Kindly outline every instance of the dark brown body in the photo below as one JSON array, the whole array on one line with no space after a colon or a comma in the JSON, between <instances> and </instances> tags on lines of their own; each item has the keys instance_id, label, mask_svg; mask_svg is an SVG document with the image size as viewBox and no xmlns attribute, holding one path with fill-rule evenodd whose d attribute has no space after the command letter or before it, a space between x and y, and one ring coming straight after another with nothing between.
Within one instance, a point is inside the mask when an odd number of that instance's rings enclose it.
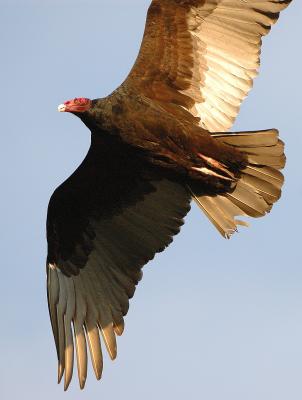
<instances>
[{"instance_id":1,"label":"dark brown body","mask_svg":"<svg viewBox=\"0 0 302 400\"><path fill-rule=\"evenodd\" d=\"M213 138L209 132L198 126L192 124L192 116L186 110L176 107L168 110L159 102L147 99L122 86L110 96L106 98L94 100L92 109L79 116L95 135L106 135L118 137L122 143L138 150L137 155L153 164L175 172L179 176L191 178L209 186L209 193L213 193L213 186L217 185L217 189L220 193L223 186L227 192L230 188L230 181L213 177L196 170L196 168L209 167L208 163L199 156L202 155L216 160L229 168L236 178L240 178L240 171L247 166L247 156L235 148Z\"/></svg>"}]
</instances>

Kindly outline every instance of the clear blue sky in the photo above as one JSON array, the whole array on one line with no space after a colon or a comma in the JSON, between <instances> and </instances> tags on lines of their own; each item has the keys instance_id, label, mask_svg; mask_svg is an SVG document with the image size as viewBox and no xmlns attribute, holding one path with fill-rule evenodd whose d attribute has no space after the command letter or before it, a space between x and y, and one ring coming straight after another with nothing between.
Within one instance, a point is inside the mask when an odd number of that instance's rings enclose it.
<instances>
[{"instance_id":1,"label":"clear blue sky","mask_svg":"<svg viewBox=\"0 0 302 400\"><path fill-rule=\"evenodd\" d=\"M297 0L283 13L278 24L264 41L261 74L243 107L234 129L245 130L278 127L286 144L288 162L285 172L286 182L282 198L267 218L251 221L250 229L244 229L229 241L223 240L197 208L193 207L180 234L170 248L145 267L144 278L131 302L124 336L118 340L119 354L114 364L106 358L103 380L97 383L91 370L84 393L79 392L76 375L68 393L56 384L56 356L48 315L45 286L45 259L46 255L45 222L47 205L51 192L81 163L89 144L89 132L79 120L70 115L59 114L56 110L59 103L73 97L103 97L119 85L128 72L138 51L149 1L145 0L93 0L0 0L1 95L0 99L1 119L1 237L0 324L0 400L23 399L84 399L101 398L141 400L161 399L248 400L302 400L302 320L301 203L302 199L301 160L302 137L301 126L301 72L302 2Z\"/></svg>"}]
</instances>

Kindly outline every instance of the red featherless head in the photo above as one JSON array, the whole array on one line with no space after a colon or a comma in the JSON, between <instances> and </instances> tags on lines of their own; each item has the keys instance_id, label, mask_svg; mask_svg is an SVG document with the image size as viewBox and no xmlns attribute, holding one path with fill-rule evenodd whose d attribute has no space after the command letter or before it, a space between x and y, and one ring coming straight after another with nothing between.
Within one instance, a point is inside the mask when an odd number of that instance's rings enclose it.
<instances>
[{"instance_id":1,"label":"red featherless head","mask_svg":"<svg viewBox=\"0 0 302 400\"><path fill-rule=\"evenodd\" d=\"M87 111L91 106L92 103L90 99L86 98L74 98L76 99L66 101L58 106L58 111L61 112L75 112L79 113Z\"/></svg>"}]
</instances>

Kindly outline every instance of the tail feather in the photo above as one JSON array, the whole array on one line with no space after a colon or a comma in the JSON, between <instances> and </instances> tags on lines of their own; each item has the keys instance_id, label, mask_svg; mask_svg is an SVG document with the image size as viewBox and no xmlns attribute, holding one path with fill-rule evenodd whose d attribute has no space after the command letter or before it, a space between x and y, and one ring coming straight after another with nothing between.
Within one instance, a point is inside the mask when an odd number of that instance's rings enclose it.
<instances>
[{"instance_id":1,"label":"tail feather","mask_svg":"<svg viewBox=\"0 0 302 400\"><path fill-rule=\"evenodd\" d=\"M282 188L284 181L284 177L282 173L276 169L272 168L268 166L261 166L261 167L253 165L248 165L246 169L243 172L248 175L260 178L262 180L270 183L275 187L280 190Z\"/></svg>"},{"instance_id":2,"label":"tail feather","mask_svg":"<svg viewBox=\"0 0 302 400\"><path fill-rule=\"evenodd\" d=\"M278 130L266 130L268 131L250 132L245 132L218 134L212 134L216 139L237 148L248 156L248 165L241 173L241 177L232 192L220 195L212 196L198 196L191 190L195 201L222 235L228 239L237 230L237 226L242 225L247 226L248 224L244 221L237 220L236 216L244 216L259 217L263 216L271 210L272 206L281 196L281 190L284 180L282 173L278 170L283 168L285 164L284 145L282 141L278 139Z\"/></svg>"},{"instance_id":3,"label":"tail feather","mask_svg":"<svg viewBox=\"0 0 302 400\"><path fill-rule=\"evenodd\" d=\"M236 186L235 190L231 193L226 194L226 197L235 204L248 215L254 217L260 217L265 215L265 213L271 209L267 203L261 195L259 195L257 191L253 188L245 184L240 180Z\"/></svg>"},{"instance_id":4,"label":"tail feather","mask_svg":"<svg viewBox=\"0 0 302 400\"><path fill-rule=\"evenodd\" d=\"M244 173L243 173L240 184L241 182L253 190L254 189L256 189L256 191L268 204L272 204L278 200L279 200L281 194L280 189L281 188L276 187L271 183L257 177Z\"/></svg>"},{"instance_id":5,"label":"tail feather","mask_svg":"<svg viewBox=\"0 0 302 400\"><path fill-rule=\"evenodd\" d=\"M216 138L218 140L235 147L242 147L242 148L246 147L249 149L261 147L269 147L274 146L279 142L278 135L278 130L274 129L258 131L250 131L227 133L213 133L211 136Z\"/></svg>"},{"instance_id":6,"label":"tail feather","mask_svg":"<svg viewBox=\"0 0 302 400\"><path fill-rule=\"evenodd\" d=\"M243 211L228 199L223 196L218 196L214 197L210 196L206 196L196 197L195 195L194 199L199 206L204 212L209 219L218 230L223 236L229 238L233 233L237 231L237 225L241 225L248 226L246 222L233 219L235 216L242 215L246 215L244 211Z\"/></svg>"}]
</instances>

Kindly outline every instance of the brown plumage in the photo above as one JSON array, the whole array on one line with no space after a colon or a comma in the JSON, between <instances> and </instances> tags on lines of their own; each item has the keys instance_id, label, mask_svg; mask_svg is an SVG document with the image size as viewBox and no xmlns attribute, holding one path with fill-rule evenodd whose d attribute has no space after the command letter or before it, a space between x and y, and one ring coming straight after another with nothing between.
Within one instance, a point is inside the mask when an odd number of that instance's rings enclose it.
<instances>
[{"instance_id":1,"label":"brown plumage","mask_svg":"<svg viewBox=\"0 0 302 400\"><path fill-rule=\"evenodd\" d=\"M83 163L52 195L49 205L47 223L48 254L47 261L47 281L49 309L59 362L59 381L64 377L66 390L71 382L75 353L77 361L80 388L84 387L87 374L87 347L97 379L101 377L103 365L100 334L111 358L117 357L116 335L121 335L124 329L124 319L136 286L142 275L141 269L156 253L165 249L179 230L193 198L221 234L227 238L246 222L237 220L237 216L259 217L265 215L280 197L283 177L280 171L285 165L284 145L278 138L278 131L273 129L255 132L226 132L231 126L258 70L261 39L268 32L290 0L153 0L149 8L144 36L139 55L127 79L118 89L105 99L74 99L59 106L59 110L71 112L79 117L91 131L91 147Z\"/></svg>"}]
</instances>

